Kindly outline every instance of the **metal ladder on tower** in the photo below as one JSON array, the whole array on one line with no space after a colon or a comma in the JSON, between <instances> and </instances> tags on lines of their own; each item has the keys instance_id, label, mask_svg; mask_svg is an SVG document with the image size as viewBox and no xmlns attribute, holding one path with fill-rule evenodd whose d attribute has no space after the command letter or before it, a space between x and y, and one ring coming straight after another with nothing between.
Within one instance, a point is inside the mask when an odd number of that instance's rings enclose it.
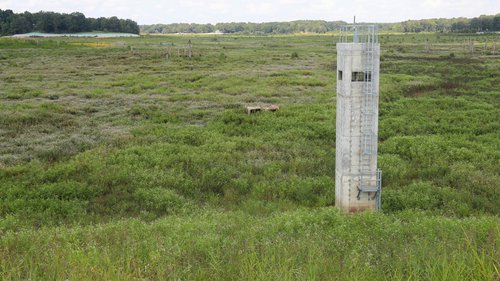
<instances>
[{"instance_id":1,"label":"metal ladder on tower","mask_svg":"<svg viewBox=\"0 0 500 281\"><path fill-rule=\"evenodd\" d=\"M374 46L376 38L376 33L375 26L370 26L366 31L364 38L363 69L364 76L363 83L363 90L361 110L361 130L359 167L360 173L357 199L359 200L362 192L369 193L374 193L372 200L376 200L376 208L380 209L381 170L372 171L371 165L375 148L376 139L374 130L375 110L374 76Z\"/></svg>"}]
</instances>

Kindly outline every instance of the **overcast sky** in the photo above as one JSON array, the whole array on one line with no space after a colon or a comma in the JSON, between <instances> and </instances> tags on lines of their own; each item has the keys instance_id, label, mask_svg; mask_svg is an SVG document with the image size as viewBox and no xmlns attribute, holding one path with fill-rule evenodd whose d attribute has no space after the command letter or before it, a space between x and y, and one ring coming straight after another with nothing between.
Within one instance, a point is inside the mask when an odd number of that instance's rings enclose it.
<instances>
[{"instance_id":1,"label":"overcast sky","mask_svg":"<svg viewBox=\"0 0 500 281\"><path fill-rule=\"evenodd\" d=\"M188 22L189 23L211 23L236 21L241 22L258 22L320 19L329 21L340 20L351 22L354 14L359 22L395 22L411 19L465 17L473 17L485 14L493 14L500 13L500 0L373 0L369 1L355 0L276 0L272 1L254 0L210 0L206 1L196 0L167 0L163 1L145 0L138 1L130 0L0 0L0 9L10 9L16 12L22 12L26 11L35 12L42 10L68 13L76 11L82 12L88 17L107 17L114 16L136 20L140 24Z\"/></svg>"}]
</instances>

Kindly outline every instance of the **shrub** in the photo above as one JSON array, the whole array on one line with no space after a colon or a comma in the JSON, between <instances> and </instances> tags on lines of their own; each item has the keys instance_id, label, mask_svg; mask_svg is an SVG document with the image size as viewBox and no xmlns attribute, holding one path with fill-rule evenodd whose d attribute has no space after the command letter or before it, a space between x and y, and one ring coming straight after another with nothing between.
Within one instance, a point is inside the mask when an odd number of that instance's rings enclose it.
<instances>
[{"instance_id":1,"label":"shrub","mask_svg":"<svg viewBox=\"0 0 500 281\"><path fill-rule=\"evenodd\" d=\"M171 214L182 209L187 204L187 200L172 190L163 188L152 188L148 189L142 188L135 191L134 196L137 205L140 210L145 210L153 212L159 215L167 214Z\"/></svg>"}]
</instances>

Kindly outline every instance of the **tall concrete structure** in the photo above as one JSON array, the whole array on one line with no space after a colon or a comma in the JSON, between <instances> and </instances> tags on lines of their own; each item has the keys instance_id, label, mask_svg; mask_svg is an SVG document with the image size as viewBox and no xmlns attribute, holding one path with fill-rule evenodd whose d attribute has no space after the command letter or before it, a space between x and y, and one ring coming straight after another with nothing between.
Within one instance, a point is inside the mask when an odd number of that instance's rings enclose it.
<instances>
[{"instance_id":1,"label":"tall concrete structure","mask_svg":"<svg viewBox=\"0 0 500 281\"><path fill-rule=\"evenodd\" d=\"M381 172L377 167L378 116L380 49L377 26L371 25L350 25L342 28L339 42L337 46L337 100L336 123L336 171L335 180L336 206L346 212L357 212L369 209L375 210L380 209L381 201Z\"/></svg>"}]
</instances>

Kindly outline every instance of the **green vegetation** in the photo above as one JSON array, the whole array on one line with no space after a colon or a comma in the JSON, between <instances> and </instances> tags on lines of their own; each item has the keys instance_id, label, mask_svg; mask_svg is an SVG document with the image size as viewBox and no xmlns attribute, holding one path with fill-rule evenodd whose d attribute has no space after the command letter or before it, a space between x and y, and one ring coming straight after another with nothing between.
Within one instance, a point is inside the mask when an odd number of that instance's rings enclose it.
<instances>
[{"instance_id":1,"label":"green vegetation","mask_svg":"<svg viewBox=\"0 0 500 281\"><path fill-rule=\"evenodd\" d=\"M118 32L139 34L139 27L136 22L129 19L126 20L115 17L106 18L102 17L98 18L86 18L84 14L77 12L69 14L64 14L52 12L45 12L43 11L35 13L26 12L22 13L15 13L11 10L0 10L0 36L29 33L35 31L50 33L75 33L93 31Z\"/></svg>"},{"instance_id":2,"label":"green vegetation","mask_svg":"<svg viewBox=\"0 0 500 281\"><path fill-rule=\"evenodd\" d=\"M155 34L188 33L209 33L217 31L233 34L282 34L305 33L322 33L338 31L341 26L347 23L342 21L306 20L297 20L299 21L281 22L249 23L250 22L237 22L210 24L181 23L165 24L140 25L141 33ZM484 15L474 18L457 18L447 19L443 18L435 19L410 20L394 23L378 23L379 27L384 31L399 32L459 32L463 33L470 32L483 32L500 31L500 14L494 15Z\"/></svg>"},{"instance_id":3,"label":"green vegetation","mask_svg":"<svg viewBox=\"0 0 500 281\"><path fill-rule=\"evenodd\" d=\"M346 215L334 210L335 130L335 47L332 36L155 36L121 39L68 38L48 39L0 39L0 276L6 280L85 280L182 279L215 280L493 280L499 279L500 133L500 59L493 46L499 35L406 34L400 35L382 34L379 165L383 171L382 212ZM280 111L246 115L244 105L279 104ZM193 46L193 57L184 55L189 39ZM468 41L476 42L472 53Z\"/></svg>"}]
</instances>

